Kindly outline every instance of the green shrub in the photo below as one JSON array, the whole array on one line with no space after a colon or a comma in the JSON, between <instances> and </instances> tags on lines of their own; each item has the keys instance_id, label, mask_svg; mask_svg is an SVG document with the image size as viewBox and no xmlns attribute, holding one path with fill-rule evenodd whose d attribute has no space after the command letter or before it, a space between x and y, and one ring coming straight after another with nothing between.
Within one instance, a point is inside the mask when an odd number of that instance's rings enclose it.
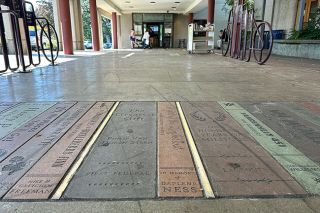
<instances>
[{"instance_id":1,"label":"green shrub","mask_svg":"<svg viewBox=\"0 0 320 213\"><path fill-rule=\"evenodd\" d=\"M297 39L316 40L320 40L320 7L318 8L317 8L316 12L312 14L306 27L300 31L293 30L290 32L290 36L289 39L297 40Z\"/></svg>"}]
</instances>

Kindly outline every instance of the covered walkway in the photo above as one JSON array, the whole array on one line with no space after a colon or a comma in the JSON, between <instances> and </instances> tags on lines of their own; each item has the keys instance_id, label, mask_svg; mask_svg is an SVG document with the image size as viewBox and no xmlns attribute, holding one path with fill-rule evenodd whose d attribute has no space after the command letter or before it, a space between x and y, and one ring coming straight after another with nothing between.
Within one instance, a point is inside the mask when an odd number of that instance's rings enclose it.
<instances>
[{"instance_id":1,"label":"covered walkway","mask_svg":"<svg viewBox=\"0 0 320 213\"><path fill-rule=\"evenodd\" d=\"M278 212L317 212L319 207L320 183L320 112L319 61L300 59L273 57L268 65L260 66L254 63L246 63L216 55L189 55L184 49L159 50L110 50L98 55L76 54L72 56L65 56L59 66L39 68L28 74L14 73L0 75L0 141L0 198L0 212L26 211L43 212L102 212L106 210L113 212Z\"/></svg>"}]
</instances>

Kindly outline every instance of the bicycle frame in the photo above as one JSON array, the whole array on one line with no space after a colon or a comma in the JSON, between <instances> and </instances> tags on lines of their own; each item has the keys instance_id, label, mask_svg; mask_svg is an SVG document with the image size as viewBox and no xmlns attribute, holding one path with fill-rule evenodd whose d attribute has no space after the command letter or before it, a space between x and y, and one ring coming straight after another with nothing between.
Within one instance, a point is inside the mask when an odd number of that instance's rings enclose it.
<instances>
[{"instance_id":1,"label":"bicycle frame","mask_svg":"<svg viewBox=\"0 0 320 213\"><path fill-rule=\"evenodd\" d=\"M36 38L36 46L38 59L38 63L34 63L34 61L32 55L32 49L31 44L29 39L28 38L30 45L30 49L28 46L28 48L31 52L31 54L29 54L31 59L31 64L34 66L38 66L41 62L40 52L39 43L37 27L36 21L36 17L34 17L35 12L34 7L32 3L27 1L24 1L24 6L25 14L25 19L29 18L30 23L31 22L32 22L32 26L35 28ZM28 32L27 34L29 38L29 32L28 26L31 26L31 23L30 25L25 22L26 26L26 29ZM31 8L31 11L29 12L27 10L27 6L28 4ZM29 13L29 17L26 15Z\"/></svg>"},{"instance_id":2,"label":"bicycle frame","mask_svg":"<svg viewBox=\"0 0 320 213\"><path fill-rule=\"evenodd\" d=\"M225 56L227 55L229 50L230 57L235 58L249 62L251 58L252 53L257 63L261 65L265 63L269 58L272 52L273 43L272 26L267 22L260 20L255 19L254 11L243 10L242 5L235 7L230 11L228 21L227 27L224 31L228 38L228 43L225 49L222 41L222 55Z\"/></svg>"},{"instance_id":3,"label":"bicycle frame","mask_svg":"<svg viewBox=\"0 0 320 213\"><path fill-rule=\"evenodd\" d=\"M261 55L264 45L264 43L262 44L262 48L254 48L253 40L254 40L253 38L255 30L256 30L259 37L262 42L264 42L263 36L259 30L258 29L258 24L256 24L260 22L262 23L264 21L260 20L256 20L255 18L254 11L251 12L251 13L248 11L246 11L246 16L250 17L249 18L249 23L251 27L250 31L248 31L252 33L250 33L250 37L249 52L249 56L247 60L248 61L250 61L251 55L252 50L256 50L261 51ZM242 57L244 60L246 54L247 48L247 39L245 38L244 42L245 42L242 49L243 51ZM247 35L247 32L248 26L245 26L245 35ZM245 23L246 25L248 24L247 19Z\"/></svg>"},{"instance_id":4,"label":"bicycle frame","mask_svg":"<svg viewBox=\"0 0 320 213\"><path fill-rule=\"evenodd\" d=\"M6 59L8 64L7 63L7 68L9 68L13 71L18 69L20 65L19 60L20 59L21 64L23 68L23 72L26 72L25 60L24 59L23 48L22 41L20 33L17 29L20 29L18 17L19 17L17 13L11 10L0 10L0 14L9 14L12 16L13 32L15 51L17 62L17 68L11 69L13 68L10 68L10 65L8 57L8 51L7 53L6 51L7 55ZM7 51L7 49L5 50Z\"/></svg>"}]
</instances>

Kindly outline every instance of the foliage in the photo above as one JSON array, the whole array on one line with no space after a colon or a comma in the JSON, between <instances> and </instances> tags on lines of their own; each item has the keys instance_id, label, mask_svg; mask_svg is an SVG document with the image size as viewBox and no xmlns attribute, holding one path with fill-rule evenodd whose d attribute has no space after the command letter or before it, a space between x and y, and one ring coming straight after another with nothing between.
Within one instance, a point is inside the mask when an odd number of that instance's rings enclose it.
<instances>
[{"instance_id":1,"label":"foliage","mask_svg":"<svg viewBox=\"0 0 320 213\"><path fill-rule=\"evenodd\" d=\"M228 11L230 11L231 8L234 4L234 0L225 0L225 4L223 10ZM244 0L244 6L250 10L253 10L254 8L254 0Z\"/></svg>"},{"instance_id":2,"label":"foliage","mask_svg":"<svg viewBox=\"0 0 320 213\"><path fill-rule=\"evenodd\" d=\"M49 23L53 24L54 26L54 18L53 13L54 15L53 8L52 0L37 0L36 3L37 3L37 7L35 12L38 18L39 17L43 17L48 19Z\"/></svg>"},{"instance_id":3,"label":"foliage","mask_svg":"<svg viewBox=\"0 0 320 213\"><path fill-rule=\"evenodd\" d=\"M303 39L312 40L312 39L316 40L320 40L320 6L316 11L316 12L312 14L307 25L304 29L300 31L296 31L296 30L291 31L289 39L295 39L293 40L299 39Z\"/></svg>"},{"instance_id":4,"label":"foliage","mask_svg":"<svg viewBox=\"0 0 320 213\"><path fill-rule=\"evenodd\" d=\"M91 41L92 39L91 30L91 26L90 13L89 0L81 0L82 16L83 26L84 36L84 40L87 41Z\"/></svg>"},{"instance_id":5,"label":"foliage","mask_svg":"<svg viewBox=\"0 0 320 213\"><path fill-rule=\"evenodd\" d=\"M103 17L102 18L102 23L103 39L103 43L111 43L111 20L107 18Z\"/></svg>"}]
</instances>

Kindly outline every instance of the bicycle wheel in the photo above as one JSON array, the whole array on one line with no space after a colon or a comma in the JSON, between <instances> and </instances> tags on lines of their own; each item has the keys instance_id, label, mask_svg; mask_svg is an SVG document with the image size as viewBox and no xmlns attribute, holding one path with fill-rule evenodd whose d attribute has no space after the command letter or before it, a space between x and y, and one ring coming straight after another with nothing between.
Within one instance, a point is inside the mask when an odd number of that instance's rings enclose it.
<instances>
[{"instance_id":1,"label":"bicycle wheel","mask_svg":"<svg viewBox=\"0 0 320 213\"><path fill-rule=\"evenodd\" d=\"M265 63L269 58L271 54L273 45L273 38L271 25L267 22L262 22L258 25L257 29L254 34L253 47L253 54L255 59L257 63L261 65Z\"/></svg>"},{"instance_id":2,"label":"bicycle wheel","mask_svg":"<svg viewBox=\"0 0 320 213\"><path fill-rule=\"evenodd\" d=\"M221 46L222 54L223 56L227 56L228 53L230 48L230 31L228 29L224 29L223 35L224 33L224 38L221 39Z\"/></svg>"},{"instance_id":3,"label":"bicycle wheel","mask_svg":"<svg viewBox=\"0 0 320 213\"><path fill-rule=\"evenodd\" d=\"M59 52L59 41L57 33L54 27L50 24L46 24L42 27L40 35L40 40L41 48L46 59L52 63L58 58Z\"/></svg>"},{"instance_id":4,"label":"bicycle wheel","mask_svg":"<svg viewBox=\"0 0 320 213\"><path fill-rule=\"evenodd\" d=\"M222 54L223 56L227 56L228 52L230 52L231 43L232 39L232 35L233 17L233 10L231 9L229 13L227 28L223 30L225 31L223 33L224 37L220 40L222 40L221 45Z\"/></svg>"}]
</instances>

